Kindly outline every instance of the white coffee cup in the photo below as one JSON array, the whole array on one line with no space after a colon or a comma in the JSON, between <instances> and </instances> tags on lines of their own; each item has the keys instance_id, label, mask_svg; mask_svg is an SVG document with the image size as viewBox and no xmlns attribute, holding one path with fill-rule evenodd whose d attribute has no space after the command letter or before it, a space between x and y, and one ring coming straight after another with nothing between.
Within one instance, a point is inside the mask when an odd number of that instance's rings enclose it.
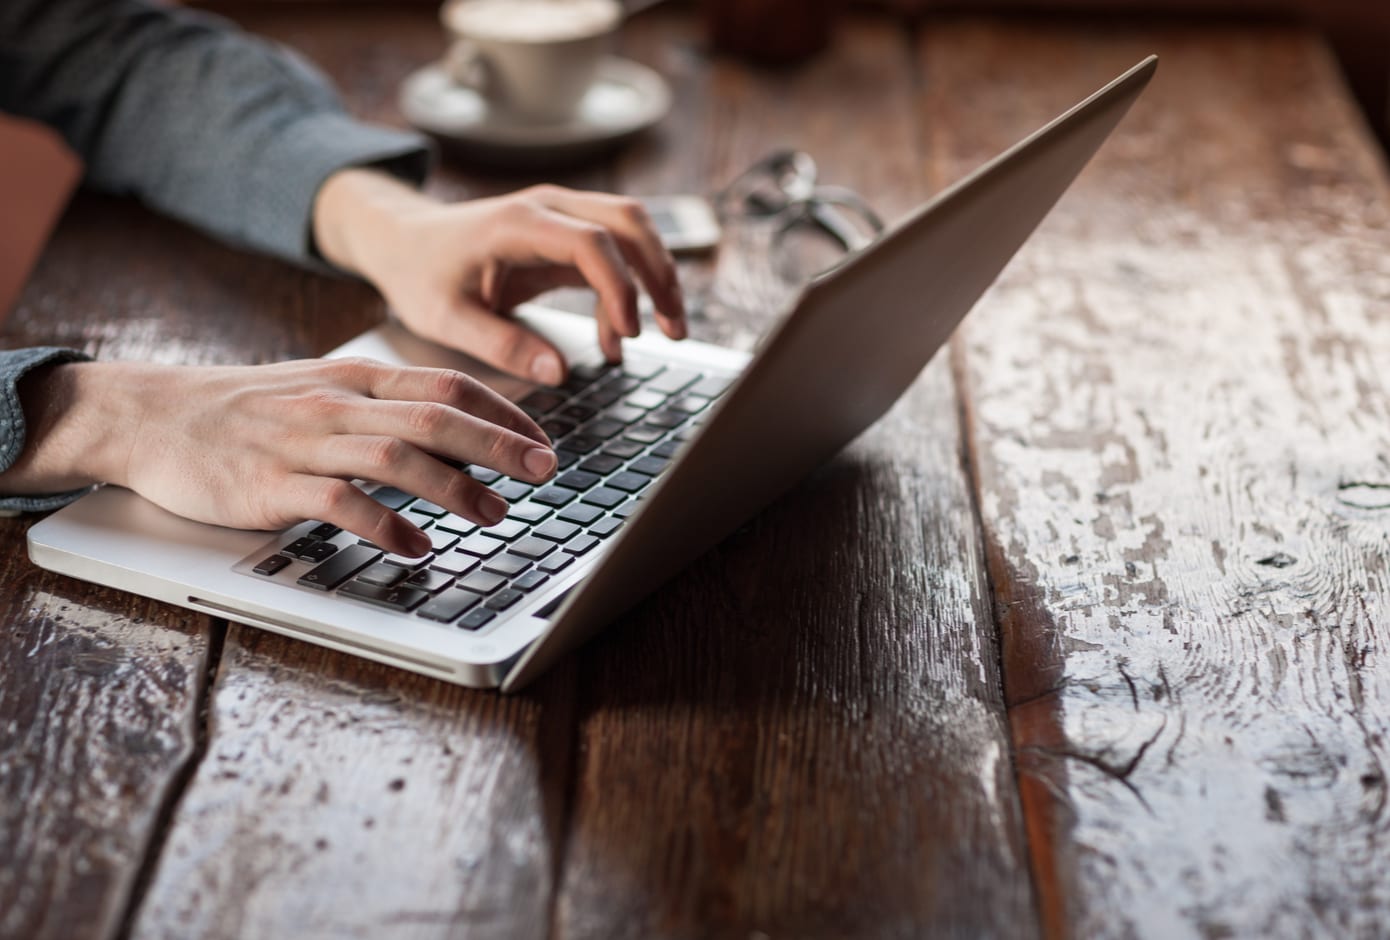
<instances>
[{"instance_id":1,"label":"white coffee cup","mask_svg":"<svg viewBox=\"0 0 1390 940\"><path fill-rule=\"evenodd\" d=\"M552 123L571 119L596 78L599 66L609 48L611 36L622 21L622 8L616 0L454 0L443 7L440 16L455 41L444 63L454 81L473 88L501 115L523 122Z\"/></svg>"}]
</instances>

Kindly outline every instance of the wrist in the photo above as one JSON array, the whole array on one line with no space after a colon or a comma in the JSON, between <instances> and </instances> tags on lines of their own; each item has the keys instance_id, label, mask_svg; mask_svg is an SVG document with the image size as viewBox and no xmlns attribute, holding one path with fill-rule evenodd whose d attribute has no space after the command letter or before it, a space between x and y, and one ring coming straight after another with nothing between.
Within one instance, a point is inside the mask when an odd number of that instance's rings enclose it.
<instances>
[{"instance_id":1,"label":"wrist","mask_svg":"<svg viewBox=\"0 0 1390 940\"><path fill-rule=\"evenodd\" d=\"M335 266L379 284L392 245L397 243L400 223L412 213L436 207L435 201L419 191L389 175L369 169L349 168L332 174L320 188L313 208L313 231L316 245L321 255Z\"/></svg>"}]
</instances>

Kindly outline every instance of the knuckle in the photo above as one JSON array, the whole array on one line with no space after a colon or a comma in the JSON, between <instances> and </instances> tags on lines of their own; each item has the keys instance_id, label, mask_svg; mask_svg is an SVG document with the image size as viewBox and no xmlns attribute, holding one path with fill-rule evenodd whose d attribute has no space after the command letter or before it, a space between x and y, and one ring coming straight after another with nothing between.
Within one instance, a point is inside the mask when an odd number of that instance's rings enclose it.
<instances>
[{"instance_id":1,"label":"knuckle","mask_svg":"<svg viewBox=\"0 0 1390 940\"><path fill-rule=\"evenodd\" d=\"M441 488L441 494L446 504L461 505L471 505L471 495L475 485L471 478L462 472L448 473Z\"/></svg>"},{"instance_id":2,"label":"knuckle","mask_svg":"<svg viewBox=\"0 0 1390 940\"><path fill-rule=\"evenodd\" d=\"M650 222L649 214L643 203L636 199L629 197L620 197L618 204L618 210L627 221L645 226Z\"/></svg>"},{"instance_id":3,"label":"knuckle","mask_svg":"<svg viewBox=\"0 0 1390 940\"><path fill-rule=\"evenodd\" d=\"M527 197L538 200L543 202L561 195L563 189L555 184L547 183L531 185L522 191Z\"/></svg>"},{"instance_id":4,"label":"knuckle","mask_svg":"<svg viewBox=\"0 0 1390 940\"><path fill-rule=\"evenodd\" d=\"M397 438L383 437L373 440L367 447L367 464L375 470L384 471L397 466L404 461L406 453L406 444Z\"/></svg>"},{"instance_id":5,"label":"knuckle","mask_svg":"<svg viewBox=\"0 0 1390 940\"><path fill-rule=\"evenodd\" d=\"M471 399L476 390L477 382L473 379L461 373L447 370L440 370L434 378L436 400L456 406L460 406Z\"/></svg>"},{"instance_id":6,"label":"knuckle","mask_svg":"<svg viewBox=\"0 0 1390 940\"><path fill-rule=\"evenodd\" d=\"M355 383L364 382L370 378L378 366L373 360L359 356L336 360L331 363L330 368L334 374L344 381Z\"/></svg>"},{"instance_id":7,"label":"knuckle","mask_svg":"<svg viewBox=\"0 0 1390 940\"><path fill-rule=\"evenodd\" d=\"M343 397L334 391L326 389L318 389L305 393L300 400L300 404L309 420L317 423L337 415L345 408L345 402Z\"/></svg>"},{"instance_id":8,"label":"knuckle","mask_svg":"<svg viewBox=\"0 0 1390 940\"><path fill-rule=\"evenodd\" d=\"M448 410L445 406L432 402L419 402L411 405L406 416L407 425L416 433L428 437L433 437L441 431L447 419Z\"/></svg>"},{"instance_id":9,"label":"knuckle","mask_svg":"<svg viewBox=\"0 0 1390 940\"><path fill-rule=\"evenodd\" d=\"M514 439L511 433L499 427L495 427L488 432L487 451L489 465L495 467L504 465L510 460L513 448Z\"/></svg>"},{"instance_id":10,"label":"knuckle","mask_svg":"<svg viewBox=\"0 0 1390 940\"><path fill-rule=\"evenodd\" d=\"M357 494L357 489L345 480L326 480L321 487L317 501L319 516L325 518L329 516L340 517L351 505Z\"/></svg>"}]
</instances>

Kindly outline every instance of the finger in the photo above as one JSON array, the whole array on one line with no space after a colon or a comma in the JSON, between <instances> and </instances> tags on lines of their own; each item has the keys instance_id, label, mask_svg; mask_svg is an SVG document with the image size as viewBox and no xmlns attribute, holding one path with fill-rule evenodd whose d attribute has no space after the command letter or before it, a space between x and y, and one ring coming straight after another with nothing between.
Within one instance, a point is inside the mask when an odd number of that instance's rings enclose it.
<instances>
[{"instance_id":1,"label":"finger","mask_svg":"<svg viewBox=\"0 0 1390 940\"><path fill-rule=\"evenodd\" d=\"M637 306L637 289L620 250L612 235L598 225L547 209L539 209L517 217L499 233L499 252L515 261L547 261L576 267L599 296L601 306L619 334L635 337L639 329Z\"/></svg>"},{"instance_id":2,"label":"finger","mask_svg":"<svg viewBox=\"0 0 1390 940\"><path fill-rule=\"evenodd\" d=\"M424 452L484 466L509 476L535 483L544 482L555 473L557 458L548 443L544 444L478 417L437 402L366 401L349 420L351 434L396 438Z\"/></svg>"},{"instance_id":3,"label":"finger","mask_svg":"<svg viewBox=\"0 0 1390 940\"><path fill-rule=\"evenodd\" d=\"M324 476L360 478L388 484L403 491L430 501L480 525L491 525L500 521L507 512L508 504L502 497L465 473L459 471L397 437L381 435L332 435L320 440L307 456L306 468L309 472Z\"/></svg>"},{"instance_id":4,"label":"finger","mask_svg":"<svg viewBox=\"0 0 1390 940\"><path fill-rule=\"evenodd\" d=\"M418 528L399 515L372 499L346 480L294 473L286 482L281 491L289 514L328 522L371 542L383 549L410 557L418 557L431 551L429 538Z\"/></svg>"},{"instance_id":5,"label":"finger","mask_svg":"<svg viewBox=\"0 0 1390 940\"><path fill-rule=\"evenodd\" d=\"M548 444L549 439L536 423L516 405L474 378L453 370L417 368L398 369L383 367L369 377L366 390L373 398L392 401L436 402L516 432L542 444Z\"/></svg>"},{"instance_id":6,"label":"finger","mask_svg":"<svg viewBox=\"0 0 1390 940\"><path fill-rule=\"evenodd\" d=\"M645 207L639 200L623 196L575 191L556 187L545 187L539 193L542 203L574 217L599 224L613 235L624 258L633 268L652 299L663 331L673 338L682 338L686 335L685 322L686 313L674 259L662 242Z\"/></svg>"},{"instance_id":7,"label":"finger","mask_svg":"<svg viewBox=\"0 0 1390 940\"><path fill-rule=\"evenodd\" d=\"M561 287L583 287L588 285L582 273L574 267L550 264L538 266L514 267L508 271L493 305L498 312L509 311L543 293Z\"/></svg>"},{"instance_id":8,"label":"finger","mask_svg":"<svg viewBox=\"0 0 1390 940\"><path fill-rule=\"evenodd\" d=\"M564 356L556 346L517 320L498 314L463 298L456 304L454 313L441 322L430 338L455 348L465 350L471 355L502 371L540 384L554 386L564 381L567 367Z\"/></svg>"}]
</instances>

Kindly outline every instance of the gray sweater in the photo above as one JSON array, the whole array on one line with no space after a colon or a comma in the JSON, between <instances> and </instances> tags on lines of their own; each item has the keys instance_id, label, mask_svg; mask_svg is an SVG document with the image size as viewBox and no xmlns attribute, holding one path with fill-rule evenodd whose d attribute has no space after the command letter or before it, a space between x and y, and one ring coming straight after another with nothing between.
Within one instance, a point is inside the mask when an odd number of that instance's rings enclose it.
<instances>
[{"instance_id":1,"label":"gray sweater","mask_svg":"<svg viewBox=\"0 0 1390 940\"><path fill-rule=\"evenodd\" d=\"M312 267L325 266L312 244L311 210L318 188L331 173L349 166L379 166L418 184L428 170L429 153L418 136L360 123L346 115L334 91L320 74L291 52L245 34L223 20L193 11L161 8L139 0L0 0L0 111L41 121L57 130L86 163L84 186L135 197L156 210L234 243ZM24 448L25 424L15 385L27 371L45 363L83 358L77 351L47 347L0 351L0 473L11 466ZM0 511L51 509L81 494L77 492L43 497L0 498Z\"/></svg>"}]
</instances>

